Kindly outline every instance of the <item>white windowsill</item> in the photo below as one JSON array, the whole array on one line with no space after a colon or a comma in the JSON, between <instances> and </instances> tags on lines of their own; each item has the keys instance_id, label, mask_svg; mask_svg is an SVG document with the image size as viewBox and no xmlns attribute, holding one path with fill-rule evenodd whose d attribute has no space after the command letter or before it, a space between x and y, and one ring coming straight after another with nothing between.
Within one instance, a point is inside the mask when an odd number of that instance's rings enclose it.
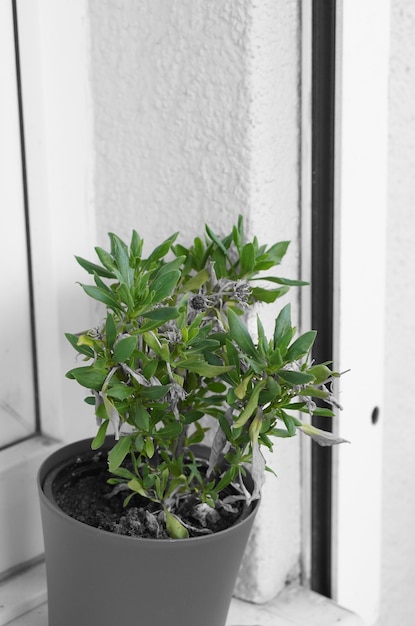
<instances>
[{"instance_id":1,"label":"white windowsill","mask_svg":"<svg viewBox=\"0 0 415 626\"><path fill-rule=\"evenodd\" d=\"M364 626L362 619L326 598L297 585L291 585L271 602L265 605L255 605L236 599L232 601L226 626L338 626ZM0 626L47 626L46 584L44 563L40 563L21 574L13 577L0 584Z\"/></svg>"}]
</instances>

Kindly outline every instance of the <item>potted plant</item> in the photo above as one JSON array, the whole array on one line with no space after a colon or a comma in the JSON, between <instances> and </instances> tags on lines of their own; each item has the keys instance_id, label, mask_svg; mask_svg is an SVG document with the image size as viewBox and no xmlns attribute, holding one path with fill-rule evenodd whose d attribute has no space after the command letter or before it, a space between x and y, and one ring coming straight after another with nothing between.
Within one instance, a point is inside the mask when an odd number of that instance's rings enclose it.
<instances>
[{"instance_id":1,"label":"potted plant","mask_svg":"<svg viewBox=\"0 0 415 626\"><path fill-rule=\"evenodd\" d=\"M90 392L85 401L93 406L98 426L95 439L68 445L49 457L38 472L47 564L50 626L81 624L112 625L119 621L149 626L178 625L223 626L243 552L254 518L267 464L260 448L272 449L275 437L290 437L301 431L328 446L341 440L310 425L311 414L333 416L332 409L315 405L317 399L333 405L331 382L336 375L327 363L314 363L310 355L316 332L311 330L296 337L287 303L276 317L272 338L267 338L258 316L255 340L244 322L244 314L258 302L271 303L286 293L290 286L304 283L267 274L284 258L289 242L281 242L269 247L245 239L242 217L227 237L219 237L207 225L204 239L197 237L189 248L177 242L177 232L159 245L147 256L143 256L143 241L135 230L128 245L111 233L109 251L96 247L99 264L77 257L77 261L94 278L94 285L81 284L86 294L105 306L102 321L94 328L66 337L84 361L66 374Z\"/></svg>"}]
</instances>

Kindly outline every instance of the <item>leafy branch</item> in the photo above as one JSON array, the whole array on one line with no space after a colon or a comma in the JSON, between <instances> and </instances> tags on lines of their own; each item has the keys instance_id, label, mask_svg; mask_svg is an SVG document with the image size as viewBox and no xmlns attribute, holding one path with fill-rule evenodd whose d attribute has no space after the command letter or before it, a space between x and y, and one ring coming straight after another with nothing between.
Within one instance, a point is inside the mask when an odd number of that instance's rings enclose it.
<instances>
[{"instance_id":1,"label":"leafy branch","mask_svg":"<svg viewBox=\"0 0 415 626\"><path fill-rule=\"evenodd\" d=\"M287 293L290 287L305 285L302 281L284 278L268 273L281 263L288 249L288 241L268 246L245 240L243 220L240 216L229 235L220 237L207 225L204 239L197 237L188 248L177 242L178 234L173 234L154 249L148 257L143 258L143 240L134 230L129 245L110 232L110 249L95 248L99 263L75 257L92 278L94 284L81 284L85 294L106 306L106 318L98 327L66 336L73 347L87 363L72 369L66 374L91 392L85 400L94 406L98 429L92 447L101 448L112 427L116 440L108 458L112 484L127 491L126 504L137 494L160 507L169 533L173 536L186 536L186 530L177 514L178 504L185 498L191 497L214 508L230 484L234 486L239 498L258 498L266 467L261 447L271 449L276 437L293 437L299 431L309 435L324 446L340 442L330 435L309 425L311 415L334 416L331 381L338 375L326 364L313 363L311 353L316 333L310 330L298 337L291 321L290 304L285 305L277 316L272 337L266 337L261 320L257 317L257 340L253 339L244 321L244 314L257 302L271 303ZM213 428L214 432L208 465L203 465L195 456L194 445L204 442L206 431ZM250 465L255 487L252 495L247 492L243 480L246 464ZM327 408L317 407L317 401L326 401ZM206 425L205 416L210 416L210 425ZM299 418L306 413L306 422Z\"/></svg>"}]
</instances>

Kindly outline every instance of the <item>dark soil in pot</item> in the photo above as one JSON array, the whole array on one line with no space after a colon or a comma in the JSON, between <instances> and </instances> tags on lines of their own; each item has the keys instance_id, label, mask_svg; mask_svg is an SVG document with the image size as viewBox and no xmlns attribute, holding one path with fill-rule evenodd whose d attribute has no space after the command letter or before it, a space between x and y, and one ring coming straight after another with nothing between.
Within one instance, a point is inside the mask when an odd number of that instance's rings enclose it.
<instances>
[{"instance_id":1,"label":"dark soil in pot","mask_svg":"<svg viewBox=\"0 0 415 626\"><path fill-rule=\"evenodd\" d=\"M72 463L57 468L45 483L45 491L50 491L57 505L69 516L91 526L122 535L162 539L169 539L164 524L164 514L159 504L150 502L136 493L125 508L123 502L129 492L107 483L110 475L107 469L106 451L91 452L78 458ZM214 509L192 497L183 500L175 512L186 526L190 537L194 537L218 532L228 528L244 518L250 511L243 500L224 504L223 499L236 493L230 486L216 505Z\"/></svg>"}]
</instances>

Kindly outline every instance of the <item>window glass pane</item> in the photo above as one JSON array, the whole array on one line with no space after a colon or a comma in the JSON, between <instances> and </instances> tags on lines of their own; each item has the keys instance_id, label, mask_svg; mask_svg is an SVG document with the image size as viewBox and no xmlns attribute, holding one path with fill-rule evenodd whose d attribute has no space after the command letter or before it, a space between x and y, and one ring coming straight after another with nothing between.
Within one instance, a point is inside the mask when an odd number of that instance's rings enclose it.
<instances>
[{"instance_id":1,"label":"window glass pane","mask_svg":"<svg viewBox=\"0 0 415 626\"><path fill-rule=\"evenodd\" d=\"M22 175L14 37L11 3L2 1L0 5L0 84L1 88L0 109L0 235L1 239L0 252L1 283L0 314L0 448L33 434L36 427L34 392L29 287L24 201Z\"/></svg>"}]
</instances>

